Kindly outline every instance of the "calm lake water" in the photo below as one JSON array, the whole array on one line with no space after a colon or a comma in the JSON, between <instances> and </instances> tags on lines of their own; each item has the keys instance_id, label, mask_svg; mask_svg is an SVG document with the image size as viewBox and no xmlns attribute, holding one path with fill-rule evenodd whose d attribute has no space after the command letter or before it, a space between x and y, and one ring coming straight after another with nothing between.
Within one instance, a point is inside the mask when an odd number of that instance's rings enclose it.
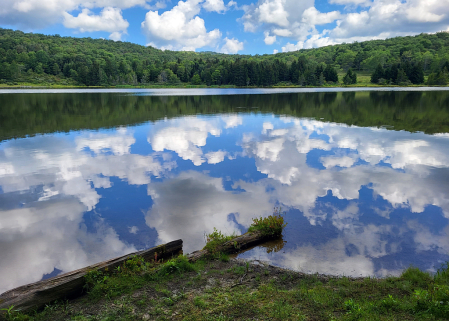
<instances>
[{"instance_id":1,"label":"calm lake water","mask_svg":"<svg viewBox=\"0 0 449 321\"><path fill-rule=\"evenodd\" d=\"M184 252L190 252L204 247L204 235L216 228L226 233L245 232L254 217L270 215L275 207L281 206L288 224L281 240L246 251L239 257L265 260L277 265L301 271L356 276L384 276L397 274L410 265L434 272L449 256L449 90L399 89L392 91L248 90L132 90L0 91L0 292L104 260L180 238L184 240Z\"/></svg>"}]
</instances>

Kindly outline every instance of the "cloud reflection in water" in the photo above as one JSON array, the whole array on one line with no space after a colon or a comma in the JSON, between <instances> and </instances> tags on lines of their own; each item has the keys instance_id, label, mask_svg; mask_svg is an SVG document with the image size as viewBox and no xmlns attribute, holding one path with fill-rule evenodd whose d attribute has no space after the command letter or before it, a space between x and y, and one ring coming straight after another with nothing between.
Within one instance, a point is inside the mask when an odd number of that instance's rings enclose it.
<instances>
[{"instance_id":1,"label":"cloud reflection in water","mask_svg":"<svg viewBox=\"0 0 449 321\"><path fill-rule=\"evenodd\" d=\"M97 215L91 227L86 223L85 212L95 213L99 203L125 192L113 184L113 177L125 182L130 191L139 186L145 187L152 205L140 209L147 226L157 232L157 244L180 238L184 240L184 250L188 252L204 247L204 233L210 233L214 226L227 234L248 227L253 217L271 214L274 205L280 205L287 211L286 218L289 224L284 233L286 243L282 250L268 252L260 247L247 252L241 256L271 260L276 264L311 272L352 275L384 275L396 273L411 263L430 270L448 255L449 179L449 136L350 126L294 118L255 114L233 114L214 117L182 117L138 126L134 128L75 133L68 135L55 134L3 142L0 146L0 253L0 273L9 276L0 282L0 291L36 280L56 269L67 271L136 250L131 238L145 232L144 226L129 224L126 228L129 237L115 232L113 217ZM144 132L144 138L134 132ZM103 196L105 190L109 191L108 197ZM140 154L132 150L137 146Z\"/></svg>"}]
</instances>

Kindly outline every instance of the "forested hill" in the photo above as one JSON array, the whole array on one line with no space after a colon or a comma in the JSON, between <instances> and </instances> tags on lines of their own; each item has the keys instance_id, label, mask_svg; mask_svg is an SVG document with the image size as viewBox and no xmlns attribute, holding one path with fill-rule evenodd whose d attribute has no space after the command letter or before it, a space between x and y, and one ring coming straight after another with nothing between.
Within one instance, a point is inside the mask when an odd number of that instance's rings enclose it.
<instances>
[{"instance_id":1,"label":"forested hill","mask_svg":"<svg viewBox=\"0 0 449 321\"><path fill-rule=\"evenodd\" d=\"M165 51L130 43L99 39L49 36L5 29L0 29L0 82L10 84L16 83L103 86L152 84L167 85L180 84L205 85L268 86L279 84L284 85L320 86L328 84L357 84L357 74L372 75L371 79L372 83L405 85L410 84L423 84L426 76L429 85L446 85L448 80L449 58L449 33L423 34L412 37L400 37L384 40L375 40L358 43L344 44L271 55L230 55L208 52L201 53ZM338 73L346 73L346 77L338 77Z\"/></svg>"}]
</instances>

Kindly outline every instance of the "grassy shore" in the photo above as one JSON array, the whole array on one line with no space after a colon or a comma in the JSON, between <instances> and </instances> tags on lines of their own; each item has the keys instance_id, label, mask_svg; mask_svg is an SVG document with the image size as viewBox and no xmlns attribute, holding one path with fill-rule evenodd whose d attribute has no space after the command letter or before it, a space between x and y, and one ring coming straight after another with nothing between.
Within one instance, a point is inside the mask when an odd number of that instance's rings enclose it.
<instances>
[{"instance_id":1,"label":"grassy shore","mask_svg":"<svg viewBox=\"0 0 449 321\"><path fill-rule=\"evenodd\" d=\"M70 84L48 83L22 83L9 84L0 84L0 89L15 89L13 88L22 89L26 88L35 89L79 89L83 88L98 89L110 88L133 89L147 88L148 89L177 88L258 88L256 87L237 87L233 85L220 86L216 85L209 86L205 85L192 85L184 83L169 85L150 84L140 85L130 85L104 86L89 87ZM345 85L342 83L330 84L326 84L322 86L301 86L288 83L280 83L267 88L342 88L346 87L348 88L355 87L353 88L364 87L402 87L395 85L384 85L372 84L370 81L370 75L358 75L358 80L357 84L351 85ZM406 87L430 87L424 84L422 85L410 85ZM447 86L429 86L431 87L445 87Z\"/></svg>"},{"instance_id":2,"label":"grassy shore","mask_svg":"<svg viewBox=\"0 0 449 321\"><path fill-rule=\"evenodd\" d=\"M146 263L137 258L132 259L110 276L92 271L87 277L89 286L85 295L75 300L55 303L38 312L23 314L14 311L13 306L6 315L6 320L447 320L449 316L449 273L446 265L434 277L415 268L409 268L399 277L390 277L385 279L336 277L315 274L311 275L278 268L259 261L246 261L231 259L225 254L218 254L214 257L191 264L182 256L161 264Z\"/></svg>"},{"instance_id":3,"label":"grassy shore","mask_svg":"<svg viewBox=\"0 0 449 321\"><path fill-rule=\"evenodd\" d=\"M7 320L149 320L447 320L449 316L449 264L444 265L434 276L411 267L404 271L401 276L382 279L372 278L353 278L301 273L276 267L263 262L232 259L221 251L235 237L224 235L215 229L207 238L205 249L210 254L193 263L182 255L164 262L157 262L157 255L152 262L146 262L140 257L132 257L114 271L101 272L94 269L85 275L86 285L84 295L74 300L52 303L41 310L26 314L15 311L13 305L3 313ZM280 209L275 209L273 216L253 219L249 233L256 232L266 236L278 237L286 226Z\"/></svg>"}]
</instances>

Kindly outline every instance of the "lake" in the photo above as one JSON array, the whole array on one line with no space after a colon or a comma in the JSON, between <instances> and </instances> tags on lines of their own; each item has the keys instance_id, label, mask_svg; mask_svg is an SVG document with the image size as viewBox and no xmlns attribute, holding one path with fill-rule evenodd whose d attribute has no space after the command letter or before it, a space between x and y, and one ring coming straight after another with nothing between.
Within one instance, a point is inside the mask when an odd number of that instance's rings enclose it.
<instances>
[{"instance_id":1,"label":"lake","mask_svg":"<svg viewBox=\"0 0 449 321\"><path fill-rule=\"evenodd\" d=\"M396 275L411 265L434 273L449 257L449 91L439 88L382 88L378 90L356 89L286 89L64 90L0 90L0 292L111 258L181 238L184 242L184 253L200 249L205 245L205 234L212 232L214 227L228 234L245 232L255 217L271 215L274 208L281 208L287 223L282 239L246 251L238 257L268 261L272 264L309 273L355 276L377 276Z\"/></svg>"}]
</instances>

